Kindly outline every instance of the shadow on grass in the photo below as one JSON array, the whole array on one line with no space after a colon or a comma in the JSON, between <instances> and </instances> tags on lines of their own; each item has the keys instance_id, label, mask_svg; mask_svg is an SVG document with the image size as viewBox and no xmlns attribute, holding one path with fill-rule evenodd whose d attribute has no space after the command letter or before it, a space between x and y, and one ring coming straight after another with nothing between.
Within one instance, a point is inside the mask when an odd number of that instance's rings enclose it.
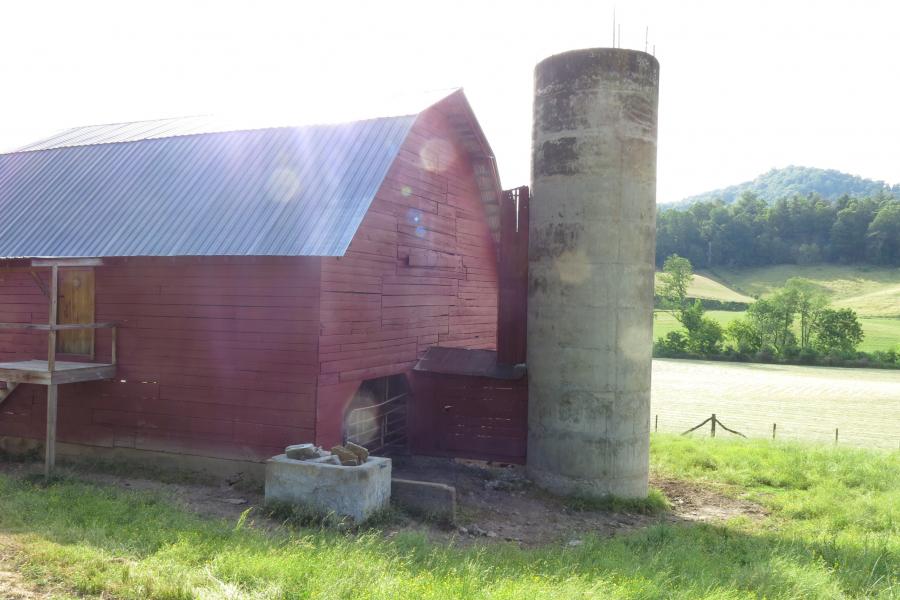
<instances>
[{"instance_id":1,"label":"shadow on grass","mask_svg":"<svg viewBox=\"0 0 900 600\"><path fill-rule=\"evenodd\" d=\"M262 597L368 597L375 598L574 597L590 596L607 598L714 597L896 597L897 544L875 537L864 543L822 533L810 541L744 520L720 526L704 524L658 524L632 534L603 539L586 536L581 547L553 546L525 551L506 543L465 549L431 543L421 534L402 534L387 540L377 529L367 533L342 532L327 528L264 531L240 525L183 512L159 495L86 484L69 477L45 485L0 475L0 532L23 535L27 572L38 578L60 578L82 593L105 593L128 598L192 597L214 585L232 586L242 598L259 591Z\"/></svg>"}]
</instances>

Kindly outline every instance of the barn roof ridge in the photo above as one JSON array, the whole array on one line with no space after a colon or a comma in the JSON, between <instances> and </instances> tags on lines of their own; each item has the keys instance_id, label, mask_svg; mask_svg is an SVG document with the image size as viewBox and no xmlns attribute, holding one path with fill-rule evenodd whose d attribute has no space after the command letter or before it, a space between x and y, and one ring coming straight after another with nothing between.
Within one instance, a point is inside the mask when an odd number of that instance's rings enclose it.
<instances>
[{"instance_id":1,"label":"barn roof ridge","mask_svg":"<svg viewBox=\"0 0 900 600\"><path fill-rule=\"evenodd\" d=\"M419 115L432 108L446 115L466 151L470 153L489 226L497 239L499 183L492 153L462 90L457 89L409 114L343 122L171 135L173 130L146 120L136 129L101 126L101 131L81 130L81 136L50 138L25 150L0 156L0 259L53 257L204 256L343 256Z\"/></svg>"}]
</instances>

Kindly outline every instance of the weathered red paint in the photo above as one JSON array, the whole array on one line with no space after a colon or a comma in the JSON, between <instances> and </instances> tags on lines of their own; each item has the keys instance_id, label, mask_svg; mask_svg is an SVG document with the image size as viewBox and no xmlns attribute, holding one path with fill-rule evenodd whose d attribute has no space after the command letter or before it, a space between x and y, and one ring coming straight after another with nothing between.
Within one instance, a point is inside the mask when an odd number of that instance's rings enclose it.
<instances>
[{"instance_id":1,"label":"weathered red paint","mask_svg":"<svg viewBox=\"0 0 900 600\"><path fill-rule=\"evenodd\" d=\"M96 320L119 321L117 380L60 386L58 430L59 441L256 460L272 455L287 443L312 437L315 424L315 405L320 264L318 258L232 258L154 259L107 259L108 266L96 267ZM45 387L21 386L0 408L0 435L42 438L45 419ZM25 272L0 274L0 296L15 299L2 305L16 307L18 320L7 314L0 318L25 322L46 322L47 300ZM46 335L0 335L1 360L36 358L46 354ZM98 361L108 359L110 332L97 330Z\"/></svg>"},{"instance_id":2,"label":"weathered red paint","mask_svg":"<svg viewBox=\"0 0 900 600\"><path fill-rule=\"evenodd\" d=\"M500 364L512 365L526 363L527 292L528 278L529 187L525 186L504 192L501 204L501 234L499 278L498 355L497 359Z\"/></svg>"},{"instance_id":3,"label":"weathered red paint","mask_svg":"<svg viewBox=\"0 0 900 600\"><path fill-rule=\"evenodd\" d=\"M482 377L416 372L413 377L413 389L415 400L411 408L410 425L410 449L415 454L459 457L521 464L525 464L527 439L527 380L504 380Z\"/></svg>"},{"instance_id":4,"label":"weathered red paint","mask_svg":"<svg viewBox=\"0 0 900 600\"><path fill-rule=\"evenodd\" d=\"M106 259L107 266L96 267L96 321L119 321L118 380L60 386L58 437L59 441L259 461L281 451L286 444L312 440L327 445L340 440L343 413L361 380L408 372L430 345L494 349L497 331L497 255L471 159L439 105L420 115L343 258L180 258ZM0 322L47 322L49 303L27 273L0 270ZM45 429L45 388L23 385L0 408L0 435L41 439ZM46 335L0 330L0 361L45 357ZM108 359L109 331L97 331L98 360Z\"/></svg>"},{"instance_id":5,"label":"weathered red paint","mask_svg":"<svg viewBox=\"0 0 900 600\"><path fill-rule=\"evenodd\" d=\"M497 322L497 257L471 161L440 109L432 109L420 115L344 257L322 259L320 357L317 440L340 440L343 412L349 400L336 386L410 371L430 345L495 349Z\"/></svg>"}]
</instances>

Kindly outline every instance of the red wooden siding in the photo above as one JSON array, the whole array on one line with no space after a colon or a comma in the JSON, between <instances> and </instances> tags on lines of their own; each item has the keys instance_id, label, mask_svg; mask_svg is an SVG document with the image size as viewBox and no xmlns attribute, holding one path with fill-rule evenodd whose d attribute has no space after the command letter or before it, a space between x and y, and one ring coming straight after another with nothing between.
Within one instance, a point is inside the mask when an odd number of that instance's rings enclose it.
<instances>
[{"instance_id":1,"label":"red wooden siding","mask_svg":"<svg viewBox=\"0 0 900 600\"><path fill-rule=\"evenodd\" d=\"M319 394L317 441L328 444L339 438L343 410L361 380L409 371L430 345L495 349L497 324L497 257L471 162L446 118L434 108L420 115L343 258L322 258Z\"/></svg>"},{"instance_id":2,"label":"red wooden siding","mask_svg":"<svg viewBox=\"0 0 900 600\"><path fill-rule=\"evenodd\" d=\"M118 339L118 381L60 385L58 437L60 441L204 455L224 458L263 459L283 450L284 445L314 436L320 270L318 258L210 258L206 259L153 259L107 260L112 265L96 268L96 316L98 321L122 321ZM21 386L0 408L0 435L43 438L45 418L45 387ZM2 300L2 321L47 322L47 301L25 272L5 275L0 270L0 296ZM46 336L13 334L0 332L0 360L46 357ZM99 361L108 358L110 332L98 330L96 346Z\"/></svg>"},{"instance_id":3,"label":"red wooden siding","mask_svg":"<svg viewBox=\"0 0 900 600\"><path fill-rule=\"evenodd\" d=\"M526 185L512 190L504 191L500 212L501 234L499 277L499 290L497 360L499 364L521 364L526 362L528 262L529 189Z\"/></svg>"},{"instance_id":4,"label":"red wooden siding","mask_svg":"<svg viewBox=\"0 0 900 600\"><path fill-rule=\"evenodd\" d=\"M458 457L524 464L526 457L527 435L527 384L525 380L505 380L481 377L416 372L413 377L413 388L415 405L410 426L410 449L415 454Z\"/></svg>"}]
</instances>

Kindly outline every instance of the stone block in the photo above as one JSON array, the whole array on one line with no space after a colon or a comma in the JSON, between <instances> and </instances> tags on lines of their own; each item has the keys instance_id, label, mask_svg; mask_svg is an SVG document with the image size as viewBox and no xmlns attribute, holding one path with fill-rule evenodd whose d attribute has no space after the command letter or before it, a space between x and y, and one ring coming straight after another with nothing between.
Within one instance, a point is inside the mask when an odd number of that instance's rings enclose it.
<instances>
[{"instance_id":1,"label":"stone block","mask_svg":"<svg viewBox=\"0 0 900 600\"><path fill-rule=\"evenodd\" d=\"M277 501L296 504L325 515L331 514L352 519L356 523L361 523L377 512L388 506L391 493L391 459L372 456L365 464L351 467L331 464L323 462L293 460L282 454L269 459L266 464L265 502Z\"/></svg>"},{"instance_id":2,"label":"stone block","mask_svg":"<svg viewBox=\"0 0 900 600\"><path fill-rule=\"evenodd\" d=\"M392 498L398 505L429 517L444 518L454 523L456 515L456 491L454 487L444 484L394 478L391 482L391 492Z\"/></svg>"}]
</instances>

